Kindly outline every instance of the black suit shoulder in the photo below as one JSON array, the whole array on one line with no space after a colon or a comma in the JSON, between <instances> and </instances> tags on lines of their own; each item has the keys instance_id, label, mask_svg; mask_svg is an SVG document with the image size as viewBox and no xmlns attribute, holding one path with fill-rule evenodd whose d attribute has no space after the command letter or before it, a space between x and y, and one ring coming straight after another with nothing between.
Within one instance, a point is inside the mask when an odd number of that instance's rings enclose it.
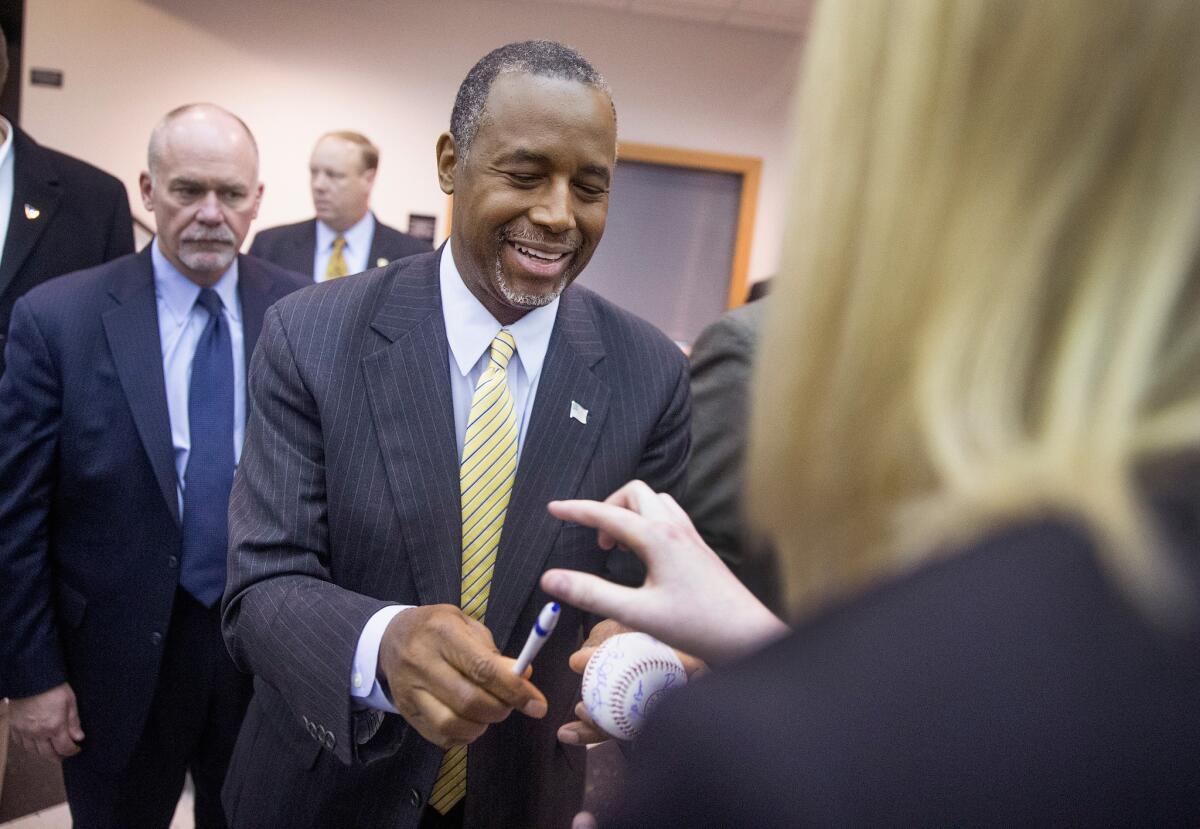
<instances>
[{"instance_id":1,"label":"black suit shoulder","mask_svg":"<svg viewBox=\"0 0 1200 829\"><path fill-rule=\"evenodd\" d=\"M368 263L369 267L374 265L380 257L390 260L395 260L422 253L429 252L433 247L426 241L402 232L395 228L384 224L377 219L372 246L371 254L372 258Z\"/></svg>"},{"instance_id":2,"label":"black suit shoulder","mask_svg":"<svg viewBox=\"0 0 1200 829\"><path fill-rule=\"evenodd\" d=\"M316 321L336 309L340 313L358 314L365 313L370 314L396 278L400 278L407 263L395 262L386 266L367 270L351 279L338 279L317 283L306 280L303 289L289 295L278 304L281 315L287 320L295 320L299 322Z\"/></svg>"},{"instance_id":3,"label":"black suit shoulder","mask_svg":"<svg viewBox=\"0 0 1200 829\"><path fill-rule=\"evenodd\" d=\"M85 161L41 145L35 145L39 154L57 173L60 181L65 184L68 189L97 194L107 199L118 199L127 202L127 194L122 182L114 176Z\"/></svg>"},{"instance_id":4,"label":"black suit shoulder","mask_svg":"<svg viewBox=\"0 0 1200 829\"><path fill-rule=\"evenodd\" d=\"M253 254L254 249L262 245L270 246L276 244L282 240L289 239L307 232L314 232L315 220L311 219L305 221L275 226L257 231L251 245L251 253Z\"/></svg>"},{"instance_id":5,"label":"black suit shoulder","mask_svg":"<svg viewBox=\"0 0 1200 829\"><path fill-rule=\"evenodd\" d=\"M239 276L246 273L252 274L252 278L262 279L276 286L282 294L289 294L295 291L313 284L311 280L303 274L282 267L268 260L252 254L240 254L239 259Z\"/></svg>"},{"instance_id":6,"label":"black suit shoulder","mask_svg":"<svg viewBox=\"0 0 1200 829\"><path fill-rule=\"evenodd\" d=\"M272 227L258 231L253 239L248 251L250 255L279 264L285 264L295 268L303 267L306 273L311 271L312 246L315 242L315 220L310 220Z\"/></svg>"},{"instance_id":7,"label":"black suit shoulder","mask_svg":"<svg viewBox=\"0 0 1200 829\"><path fill-rule=\"evenodd\" d=\"M702 330L694 342L690 357L690 380L693 405L692 416L693 453L689 467L689 484L683 505L704 540L751 590L773 610L781 605L773 556L747 530L744 511L744 461L747 433L747 415L753 365L767 298L730 310Z\"/></svg>"},{"instance_id":8,"label":"black suit shoulder","mask_svg":"<svg viewBox=\"0 0 1200 829\"><path fill-rule=\"evenodd\" d=\"M0 219L8 223L4 260L0 265L0 349L6 340L12 305L32 288L56 277L134 252L132 222L126 190L118 179L90 164L39 144L18 128L13 129L13 203L9 215ZM0 356L0 374L4 369L4 359Z\"/></svg>"},{"instance_id":9,"label":"black suit shoulder","mask_svg":"<svg viewBox=\"0 0 1200 829\"><path fill-rule=\"evenodd\" d=\"M371 252L372 259L367 264L372 267L381 256L391 261L430 251L431 247L428 243L376 220ZM309 219L303 221L269 228L259 231L252 241L250 251L252 255L275 256L280 245L289 246L310 240L315 245L316 233L316 219Z\"/></svg>"},{"instance_id":10,"label":"black suit shoulder","mask_svg":"<svg viewBox=\"0 0 1200 829\"><path fill-rule=\"evenodd\" d=\"M619 826L704 824L708 826L1105 824L1169 825L1192 821L1200 809L1200 706L1200 634L1195 623L1172 632L1155 627L1101 571L1093 538L1071 522L1048 519L1000 530L974 547L827 611L729 672L703 680L663 705L647 731ZM1186 571L1196 585L1194 551Z\"/></svg>"},{"instance_id":11,"label":"black suit shoulder","mask_svg":"<svg viewBox=\"0 0 1200 829\"><path fill-rule=\"evenodd\" d=\"M696 351L700 351L705 343L713 342L732 341L733 345L749 353L754 351L761 333L768 303L764 301L755 301L738 307L726 312L702 331L694 345Z\"/></svg>"},{"instance_id":12,"label":"black suit shoulder","mask_svg":"<svg viewBox=\"0 0 1200 829\"><path fill-rule=\"evenodd\" d=\"M27 134L18 130L14 136L15 178L38 188L49 181L62 193L50 222L56 233L51 237L39 239L38 246L21 269L32 273L13 284L27 282L25 288L88 264L108 260L134 251L131 214L126 189L119 179L87 162L39 144ZM51 256L40 250L45 245L52 247L66 246L67 250L54 250ZM17 216L18 205L14 201L12 216ZM14 190L23 188L14 179ZM58 262L69 265L65 269Z\"/></svg>"},{"instance_id":13,"label":"black suit shoulder","mask_svg":"<svg viewBox=\"0 0 1200 829\"><path fill-rule=\"evenodd\" d=\"M281 267L307 275L307 281L311 283L313 248L315 241L315 220L300 222L266 229L257 233L248 251L249 255L271 262Z\"/></svg>"}]
</instances>

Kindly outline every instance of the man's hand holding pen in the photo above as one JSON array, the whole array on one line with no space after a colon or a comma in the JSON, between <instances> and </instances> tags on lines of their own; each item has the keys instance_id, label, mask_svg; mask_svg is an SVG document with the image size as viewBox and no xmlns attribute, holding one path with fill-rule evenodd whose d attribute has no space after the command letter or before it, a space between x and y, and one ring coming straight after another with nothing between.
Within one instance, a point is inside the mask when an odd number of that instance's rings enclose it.
<instances>
[{"instance_id":1,"label":"man's hand holding pen","mask_svg":"<svg viewBox=\"0 0 1200 829\"><path fill-rule=\"evenodd\" d=\"M397 710L423 737L442 748L471 743L492 724L504 720L514 709L538 719L548 712L545 696L528 678L529 672L514 673L515 660L500 655L487 628L452 605L433 605L412 608L396 615L386 629L380 646L379 675L387 683L390 696Z\"/></svg>"}]
</instances>

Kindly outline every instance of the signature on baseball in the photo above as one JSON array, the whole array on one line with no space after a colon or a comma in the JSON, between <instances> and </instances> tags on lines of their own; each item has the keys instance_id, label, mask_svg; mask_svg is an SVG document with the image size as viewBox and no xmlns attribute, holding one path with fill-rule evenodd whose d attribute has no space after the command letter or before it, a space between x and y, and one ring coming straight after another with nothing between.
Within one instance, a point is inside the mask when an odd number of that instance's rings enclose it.
<instances>
[{"instance_id":1,"label":"signature on baseball","mask_svg":"<svg viewBox=\"0 0 1200 829\"><path fill-rule=\"evenodd\" d=\"M685 685L687 680L684 666L672 648L644 633L624 633L612 637L602 644L591 657L585 669L582 684L582 698L592 720L605 732L618 739L631 740L641 732L646 716L671 689Z\"/></svg>"}]
</instances>

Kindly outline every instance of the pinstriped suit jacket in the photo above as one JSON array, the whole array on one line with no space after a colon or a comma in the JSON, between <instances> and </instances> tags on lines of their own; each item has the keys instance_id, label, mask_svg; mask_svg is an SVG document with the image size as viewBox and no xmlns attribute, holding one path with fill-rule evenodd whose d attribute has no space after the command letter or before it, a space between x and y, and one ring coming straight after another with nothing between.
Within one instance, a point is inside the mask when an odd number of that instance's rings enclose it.
<instances>
[{"instance_id":1,"label":"pinstriped suit jacket","mask_svg":"<svg viewBox=\"0 0 1200 829\"><path fill-rule=\"evenodd\" d=\"M312 286L270 310L251 369L252 419L231 502L231 554L224 620L227 641L237 663L256 674L256 690L224 790L227 814L236 826L416 826L442 755L396 715L354 710L347 685L358 635L368 618L387 603L458 603L461 553L458 462L448 377L449 361L438 280L438 253L432 251L350 279ZM553 520L544 505L557 497L603 498L633 476L680 495L690 442L688 374L684 356L661 332L577 285L563 292L501 541L486 620L501 651L514 656L545 597L537 586L538 575L551 565L612 572L608 555L596 548L594 532ZM539 722L514 713L470 746L466 825L568 826L582 792L583 751L558 745L555 728L571 719L580 684L566 662L586 632L584 615L566 608L557 631L535 664L535 680L550 700L549 714ZM573 400L589 411L586 425L569 417Z\"/></svg>"}]
</instances>

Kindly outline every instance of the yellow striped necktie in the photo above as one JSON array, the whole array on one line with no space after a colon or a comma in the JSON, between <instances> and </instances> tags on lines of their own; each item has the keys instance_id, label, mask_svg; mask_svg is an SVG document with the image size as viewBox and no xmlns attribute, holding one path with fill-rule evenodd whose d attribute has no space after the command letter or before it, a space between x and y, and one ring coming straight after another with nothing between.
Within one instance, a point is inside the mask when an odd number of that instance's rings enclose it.
<instances>
[{"instance_id":1,"label":"yellow striped necktie","mask_svg":"<svg viewBox=\"0 0 1200 829\"><path fill-rule=\"evenodd\" d=\"M482 622L485 616L497 552L517 466L518 430L513 401L507 381L507 367L516 350L514 336L503 328L492 341L487 365L476 387L471 403L460 468L460 490L462 525L462 567L460 604L465 614ZM466 795L467 746L454 746L445 753L429 802L440 813L445 814Z\"/></svg>"},{"instance_id":2,"label":"yellow striped necktie","mask_svg":"<svg viewBox=\"0 0 1200 829\"><path fill-rule=\"evenodd\" d=\"M338 236L333 243L333 249L327 265L325 276L326 281L346 276L349 272L348 266L343 254L344 249L346 245L346 239L342 236Z\"/></svg>"}]
</instances>

